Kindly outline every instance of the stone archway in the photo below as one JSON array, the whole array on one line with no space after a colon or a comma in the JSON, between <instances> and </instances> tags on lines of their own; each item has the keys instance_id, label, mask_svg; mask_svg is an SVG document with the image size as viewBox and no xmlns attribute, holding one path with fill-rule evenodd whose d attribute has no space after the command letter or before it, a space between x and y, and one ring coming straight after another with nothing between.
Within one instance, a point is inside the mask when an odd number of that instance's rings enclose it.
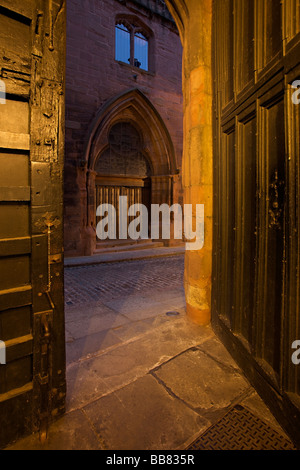
<instances>
[{"instance_id":1,"label":"stone archway","mask_svg":"<svg viewBox=\"0 0 300 470\"><path fill-rule=\"evenodd\" d=\"M97 171L97 166L100 156L104 156L110 146L109 137L112 128L120 123L126 123L136 129L140 136L143 144L141 151L144 158L148 161L151 168L151 203L172 205L176 200L176 192L175 187L179 177L173 144L168 131L158 112L145 95L139 89L132 89L119 95L105 104L99 111L90 127L85 156L87 171L87 222L85 234L85 254L90 255L96 250L96 206L97 202L96 191L96 180L99 175Z\"/></svg>"},{"instance_id":2,"label":"stone archway","mask_svg":"<svg viewBox=\"0 0 300 470\"><path fill-rule=\"evenodd\" d=\"M135 205L144 204L150 212L151 206L151 177L153 174L152 164L147 159L144 151L145 145L143 136L132 122L126 120L122 120L117 122L110 128L108 136L108 145L104 150L100 152L94 166L94 170L96 174L95 197L97 207L103 204L110 204L116 209L116 229L115 238L124 244L133 243L128 236L128 232L120 234L119 219L120 221L120 197L126 197L128 204L127 211L130 206ZM99 250L103 249L103 242L99 241L96 245ZM115 243L115 241L108 241L109 245ZM130 216L127 221L130 222ZM107 239L105 245L107 247ZM147 236L149 237L150 230Z\"/></svg>"},{"instance_id":3,"label":"stone archway","mask_svg":"<svg viewBox=\"0 0 300 470\"><path fill-rule=\"evenodd\" d=\"M166 0L167 5L177 24L183 45L183 83L184 105L184 147L182 173L185 203L205 204L205 244L203 250L196 252L187 252L186 256L185 279L185 285L187 305L187 315L195 322L204 325L208 324L211 319L212 252L213 226L213 127L212 123L213 101L212 58L212 0Z\"/></svg>"}]
</instances>

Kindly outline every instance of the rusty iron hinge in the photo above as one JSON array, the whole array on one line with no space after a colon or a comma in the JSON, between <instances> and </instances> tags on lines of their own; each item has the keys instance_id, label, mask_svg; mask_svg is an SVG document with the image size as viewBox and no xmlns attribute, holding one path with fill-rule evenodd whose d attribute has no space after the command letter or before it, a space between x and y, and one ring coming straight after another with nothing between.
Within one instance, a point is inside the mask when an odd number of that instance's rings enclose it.
<instances>
[{"instance_id":1,"label":"rusty iron hinge","mask_svg":"<svg viewBox=\"0 0 300 470\"><path fill-rule=\"evenodd\" d=\"M37 340L36 354L37 354L35 371L36 377L36 384L38 388L39 403L38 404L38 422L41 442L45 442L47 438L48 434L49 421L51 410L51 405L52 389L51 385L52 369L52 336L53 314L53 310L35 314L35 332Z\"/></svg>"},{"instance_id":2,"label":"rusty iron hinge","mask_svg":"<svg viewBox=\"0 0 300 470\"><path fill-rule=\"evenodd\" d=\"M51 295L51 289L52 285L51 274L51 265L53 261L53 256L55 256L51 254L51 232L53 228L57 228L61 223L58 217L54 217L51 213L45 213L42 218L42 220L40 220L35 224L42 232L47 234L48 240L48 282L47 289L45 293L47 295L51 308L54 310L55 307Z\"/></svg>"}]
</instances>

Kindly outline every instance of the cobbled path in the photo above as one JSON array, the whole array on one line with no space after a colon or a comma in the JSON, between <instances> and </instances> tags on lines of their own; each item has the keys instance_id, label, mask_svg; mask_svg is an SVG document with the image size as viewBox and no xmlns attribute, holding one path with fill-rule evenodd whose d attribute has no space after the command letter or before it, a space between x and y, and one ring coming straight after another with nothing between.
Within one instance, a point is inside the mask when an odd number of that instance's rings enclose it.
<instances>
[{"instance_id":1,"label":"cobbled path","mask_svg":"<svg viewBox=\"0 0 300 470\"><path fill-rule=\"evenodd\" d=\"M101 264L89 266L77 267L65 269L65 303L70 306L82 304L93 301L105 301L120 298L126 295L130 294L147 292L147 296L153 289L153 292L163 291L167 289L178 290L183 289L184 262L184 256L177 256L168 258L160 258L110 264Z\"/></svg>"}]
</instances>

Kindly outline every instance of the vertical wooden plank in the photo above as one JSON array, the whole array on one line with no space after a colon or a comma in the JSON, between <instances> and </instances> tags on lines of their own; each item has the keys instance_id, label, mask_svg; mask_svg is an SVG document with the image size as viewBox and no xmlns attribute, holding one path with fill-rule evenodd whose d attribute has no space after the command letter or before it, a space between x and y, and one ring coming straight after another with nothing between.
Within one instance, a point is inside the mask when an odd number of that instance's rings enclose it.
<instances>
[{"instance_id":1,"label":"vertical wooden plank","mask_svg":"<svg viewBox=\"0 0 300 470\"><path fill-rule=\"evenodd\" d=\"M234 40L235 48L234 62L235 78L235 89L237 93L241 92L254 78L254 17L253 13L255 0L242 0L244 1L235 0L235 24L234 28L235 34L235 42Z\"/></svg>"},{"instance_id":2,"label":"vertical wooden plank","mask_svg":"<svg viewBox=\"0 0 300 470\"><path fill-rule=\"evenodd\" d=\"M47 426L54 417L59 417L65 410L65 344L64 321L63 260L63 190L64 140L64 88L65 66L65 0L48 3L36 0L36 14L34 20L34 29L32 62L31 117L30 129L31 139L31 177L34 184L31 218L32 233L34 237L34 244L40 239L40 245L36 244L37 251L42 251L41 256L32 256L32 265L34 292L34 321L35 329L34 348L35 354L34 387L36 426L41 428L43 437L46 436ZM46 272L40 273L40 259L46 259ZM47 354L47 360L41 361L41 354ZM44 370L43 364L48 364L48 371Z\"/></svg>"}]
</instances>

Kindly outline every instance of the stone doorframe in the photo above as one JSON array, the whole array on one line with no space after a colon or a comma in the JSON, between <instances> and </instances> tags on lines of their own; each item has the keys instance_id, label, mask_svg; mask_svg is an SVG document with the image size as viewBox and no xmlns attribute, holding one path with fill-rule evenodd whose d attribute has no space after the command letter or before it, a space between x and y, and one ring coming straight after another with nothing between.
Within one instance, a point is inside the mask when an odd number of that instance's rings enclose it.
<instances>
[{"instance_id":1,"label":"stone doorframe","mask_svg":"<svg viewBox=\"0 0 300 470\"><path fill-rule=\"evenodd\" d=\"M213 124L212 118L213 108L212 54L212 6L213 0L166 0L167 5L178 27L183 46L183 84L184 106L184 145L182 174L185 203L205 204L205 244L203 249L197 252L191 251L186 253L185 278L185 286L187 306L187 315L198 324L205 325L210 323L211 319L212 254L213 242Z\"/></svg>"},{"instance_id":2,"label":"stone doorframe","mask_svg":"<svg viewBox=\"0 0 300 470\"><path fill-rule=\"evenodd\" d=\"M151 185L151 203L173 205L173 193L174 183L179 177L179 171L177 167L174 147L168 130L158 112L145 95L139 89L131 89L109 101L100 109L89 129L85 153L86 191L86 220L84 237L84 249L85 255L92 255L96 247L96 204L95 189L96 175L95 166L99 157L109 145L108 137L110 129L118 122L123 121L130 122L139 132L143 138L144 145L143 153L152 168Z\"/></svg>"}]
</instances>

